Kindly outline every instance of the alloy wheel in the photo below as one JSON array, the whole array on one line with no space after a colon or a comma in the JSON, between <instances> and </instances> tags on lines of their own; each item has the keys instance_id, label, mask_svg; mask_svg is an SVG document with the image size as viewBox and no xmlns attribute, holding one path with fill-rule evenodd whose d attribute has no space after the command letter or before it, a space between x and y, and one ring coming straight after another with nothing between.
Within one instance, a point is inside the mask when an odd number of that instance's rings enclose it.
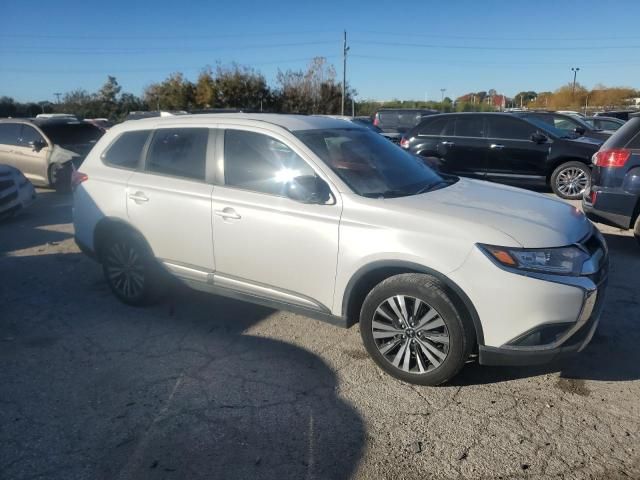
<instances>
[{"instance_id":1,"label":"alloy wheel","mask_svg":"<svg viewBox=\"0 0 640 480\"><path fill-rule=\"evenodd\" d=\"M557 176L556 183L557 189L564 195L568 197L575 197L583 193L586 189L588 187L589 181L587 174L583 169L575 167L569 167L559 172Z\"/></svg>"},{"instance_id":2,"label":"alloy wheel","mask_svg":"<svg viewBox=\"0 0 640 480\"><path fill-rule=\"evenodd\" d=\"M114 243L109 250L105 259L105 269L109 281L117 292L124 297L132 299L138 297L143 294L145 281L144 272L144 266L141 255L136 251L134 247L126 243Z\"/></svg>"},{"instance_id":3,"label":"alloy wheel","mask_svg":"<svg viewBox=\"0 0 640 480\"><path fill-rule=\"evenodd\" d=\"M432 371L439 367L448 356L450 339L447 328L440 314L432 306L421 300L412 296L396 295L385 300L376 308L372 321L372 331L374 341L379 352L387 362L396 368L408 373L419 374Z\"/></svg>"}]
</instances>

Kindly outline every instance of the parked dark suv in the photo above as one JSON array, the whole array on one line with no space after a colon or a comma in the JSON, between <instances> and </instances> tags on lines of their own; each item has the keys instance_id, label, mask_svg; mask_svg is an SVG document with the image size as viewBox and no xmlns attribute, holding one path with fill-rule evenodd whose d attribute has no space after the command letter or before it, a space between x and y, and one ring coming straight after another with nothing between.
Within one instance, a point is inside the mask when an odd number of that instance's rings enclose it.
<instances>
[{"instance_id":1,"label":"parked dark suv","mask_svg":"<svg viewBox=\"0 0 640 480\"><path fill-rule=\"evenodd\" d=\"M385 133L404 133L417 125L427 116L439 113L438 111L425 109L382 109L373 114L373 124L381 129Z\"/></svg>"},{"instance_id":2,"label":"parked dark suv","mask_svg":"<svg viewBox=\"0 0 640 480\"><path fill-rule=\"evenodd\" d=\"M508 183L549 185L558 196L569 199L580 199L590 183L591 172L590 168L591 158L602 143L598 140L559 130L536 118L524 119L508 113L457 113L435 115L427 118L419 125L405 134L400 146L427 159L427 163L444 172Z\"/></svg>"},{"instance_id":3,"label":"parked dark suv","mask_svg":"<svg viewBox=\"0 0 640 480\"><path fill-rule=\"evenodd\" d=\"M536 118L544 121L554 127L567 133L577 133L578 135L590 137L605 141L611 136L611 132L606 132L591 125L582 119L575 116L553 112L515 112L514 115L524 118Z\"/></svg>"},{"instance_id":4,"label":"parked dark suv","mask_svg":"<svg viewBox=\"0 0 640 480\"><path fill-rule=\"evenodd\" d=\"M595 221L609 224L621 228L634 230L635 237L640 241L640 113L637 113L607 141L593 157L593 165L592 186L584 195L583 208L588 217Z\"/></svg>"}]
</instances>

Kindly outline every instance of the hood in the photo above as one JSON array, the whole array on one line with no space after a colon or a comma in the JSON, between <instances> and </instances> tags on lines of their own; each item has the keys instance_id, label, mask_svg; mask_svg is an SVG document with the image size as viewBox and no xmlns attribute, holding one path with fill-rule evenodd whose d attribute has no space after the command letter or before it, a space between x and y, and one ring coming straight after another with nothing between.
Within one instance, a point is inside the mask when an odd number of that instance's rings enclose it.
<instances>
[{"instance_id":1,"label":"hood","mask_svg":"<svg viewBox=\"0 0 640 480\"><path fill-rule=\"evenodd\" d=\"M594 138L586 136L582 136L574 139L566 139L572 142L578 143L578 144L599 146L602 145L603 141L602 139Z\"/></svg>"},{"instance_id":2,"label":"hood","mask_svg":"<svg viewBox=\"0 0 640 480\"><path fill-rule=\"evenodd\" d=\"M522 247L533 248L540 248L564 246L577 242L586 236L592 228L588 219L575 207L561 200L549 196L512 187L481 181L461 178L454 184L445 188L419 195L391 199L397 206L414 210L421 216L437 216L447 222L457 222L470 228L475 224L491 228L509 236ZM477 242L484 241L478 237Z\"/></svg>"}]
</instances>

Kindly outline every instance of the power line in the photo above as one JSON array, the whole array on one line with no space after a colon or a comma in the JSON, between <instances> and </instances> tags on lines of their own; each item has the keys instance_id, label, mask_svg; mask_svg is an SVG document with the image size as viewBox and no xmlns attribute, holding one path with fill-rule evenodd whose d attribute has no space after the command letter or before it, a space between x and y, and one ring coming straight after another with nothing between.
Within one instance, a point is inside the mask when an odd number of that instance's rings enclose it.
<instances>
[{"instance_id":1,"label":"power line","mask_svg":"<svg viewBox=\"0 0 640 480\"><path fill-rule=\"evenodd\" d=\"M559 36L555 37L549 36L539 37L523 36L521 35L512 37L508 36L474 36L460 35L432 34L382 31L361 30L359 31L353 31L356 35L361 33L381 36L382 35L402 37L442 38L451 39L471 40L518 41L573 41L594 40L594 36L576 37ZM621 40L640 39L640 36L613 36L607 37L597 34L597 40Z\"/></svg>"},{"instance_id":2,"label":"power line","mask_svg":"<svg viewBox=\"0 0 640 480\"><path fill-rule=\"evenodd\" d=\"M90 34L40 34L0 33L0 38L37 38L60 39L97 40L120 40L141 39L139 40L151 39L155 40L162 39L174 40L197 39L209 38L213 39L220 38L237 38L275 36L310 35L321 34L335 34L337 30L309 30L305 31L289 31L267 32L254 33L246 32L239 34L199 34L153 35L105 35L92 33Z\"/></svg>"},{"instance_id":3,"label":"power line","mask_svg":"<svg viewBox=\"0 0 640 480\"><path fill-rule=\"evenodd\" d=\"M319 41L315 42L300 42L269 44L254 44L227 46L193 47L188 46L167 48L163 47L110 48L64 48L14 47L10 49L0 46L0 53L9 53L22 54L26 53L33 54L49 55L53 54L76 55L119 55L163 53L208 52L222 50L253 50L275 48L284 48L325 45L335 45L334 41Z\"/></svg>"},{"instance_id":4,"label":"power line","mask_svg":"<svg viewBox=\"0 0 640 480\"><path fill-rule=\"evenodd\" d=\"M353 44L401 47L418 48L445 49L474 50L493 50L516 51L532 51L536 50L545 51L570 50L591 50L640 49L640 45L595 46L575 46L569 47L565 46L543 47L525 47L503 46L480 46L458 45L436 44L413 43L397 42L367 41L354 41Z\"/></svg>"},{"instance_id":5,"label":"power line","mask_svg":"<svg viewBox=\"0 0 640 480\"><path fill-rule=\"evenodd\" d=\"M569 61L563 62L542 62L528 61L524 62L502 61L478 61L470 60L448 61L431 60L425 61L429 65L464 66L475 66L504 67L508 68L515 67L525 67L530 66L534 67L543 66L554 66L565 67L570 63L575 61L575 57ZM352 54L351 57L357 59L409 63L415 64L417 58L409 58L356 54ZM618 61L608 61L578 62L582 65L624 65L631 66L636 64L628 60L620 60Z\"/></svg>"}]
</instances>

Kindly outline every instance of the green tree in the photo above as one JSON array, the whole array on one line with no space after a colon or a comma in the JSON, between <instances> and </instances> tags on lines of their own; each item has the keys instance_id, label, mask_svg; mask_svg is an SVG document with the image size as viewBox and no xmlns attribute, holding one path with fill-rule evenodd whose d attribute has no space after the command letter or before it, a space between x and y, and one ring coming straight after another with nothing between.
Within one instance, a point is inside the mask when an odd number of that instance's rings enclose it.
<instances>
[{"instance_id":1,"label":"green tree","mask_svg":"<svg viewBox=\"0 0 640 480\"><path fill-rule=\"evenodd\" d=\"M153 108L161 110L187 110L192 108L195 104L195 87L193 83L184 78L183 73L177 72L172 74L162 82L149 85L145 90L144 95L144 102Z\"/></svg>"},{"instance_id":2,"label":"green tree","mask_svg":"<svg viewBox=\"0 0 640 480\"><path fill-rule=\"evenodd\" d=\"M211 67L207 66L199 75L195 87L195 102L198 107L203 108L210 108L217 105L217 94L216 83L212 73Z\"/></svg>"},{"instance_id":3,"label":"green tree","mask_svg":"<svg viewBox=\"0 0 640 480\"><path fill-rule=\"evenodd\" d=\"M216 69L215 87L216 99L216 106L228 108L259 109L261 102L266 103L271 102L270 90L264 77L252 68L238 65L234 63L229 66L218 65Z\"/></svg>"}]
</instances>

